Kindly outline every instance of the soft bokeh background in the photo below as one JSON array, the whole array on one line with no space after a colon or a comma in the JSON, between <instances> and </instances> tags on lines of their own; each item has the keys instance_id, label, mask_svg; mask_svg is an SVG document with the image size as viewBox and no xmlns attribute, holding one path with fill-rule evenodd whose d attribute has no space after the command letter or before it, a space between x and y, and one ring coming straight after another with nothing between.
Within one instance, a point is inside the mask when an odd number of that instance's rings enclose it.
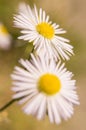
<instances>
[{"instance_id":1,"label":"soft bokeh background","mask_svg":"<svg viewBox=\"0 0 86 130\"><path fill-rule=\"evenodd\" d=\"M79 95L80 101L80 106L76 106L75 109L75 114L67 122L63 121L60 125L50 124L48 118L47 118L43 121L37 121L34 117L25 115L21 109L21 105L20 107L17 103L15 103L4 111L5 112L0 114L0 130L49 130L47 129L54 130L86 130L86 100L85 102L86 96L86 85L85 87L86 81L86 0L26 0L24 1L32 6L34 2L36 4L38 8L42 7L50 16L51 20L59 24L60 24L60 26L66 30L67 30L67 34L63 36L67 37L66 38L70 39L71 43L74 47L75 56L71 57L70 61L66 62L66 65L71 72L72 70L75 75L74 78L78 81L76 82L77 86L77 90ZM21 46L19 45L23 43L23 40L19 41L18 41L16 37L20 35L19 30L14 28L13 25L13 14L16 13L18 5L21 1L19 0L0 0L0 21L2 21L6 26L9 32L13 37L13 46L11 50L5 52L5 51L0 50L0 107L2 106L11 99L12 94L11 87L12 82L10 76L13 70L14 66L18 64L18 60L22 57L24 57L24 54L25 46ZM29 52L31 51L32 47L30 44Z\"/></svg>"}]
</instances>

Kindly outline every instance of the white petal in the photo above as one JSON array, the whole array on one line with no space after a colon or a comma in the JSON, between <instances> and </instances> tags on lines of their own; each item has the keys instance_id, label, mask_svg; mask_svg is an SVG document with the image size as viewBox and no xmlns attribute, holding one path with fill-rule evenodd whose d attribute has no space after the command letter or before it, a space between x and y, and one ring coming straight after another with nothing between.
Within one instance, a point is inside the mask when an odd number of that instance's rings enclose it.
<instances>
[{"instance_id":1,"label":"white petal","mask_svg":"<svg viewBox=\"0 0 86 130\"><path fill-rule=\"evenodd\" d=\"M25 113L30 114L34 114L35 111L36 113L37 108L40 104L42 100L41 101L42 95L40 94L36 95L38 96L33 97L31 101L25 105L23 109Z\"/></svg>"},{"instance_id":2,"label":"white petal","mask_svg":"<svg viewBox=\"0 0 86 130\"><path fill-rule=\"evenodd\" d=\"M46 112L46 97L44 95L43 98L40 104L37 115L37 117L40 121L40 119L44 119Z\"/></svg>"},{"instance_id":3,"label":"white petal","mask_svg":"<svg viewBox=\"0 0 86 130\"><path fill-rule=\"evenodd\" d=\"M49 119L51 123L54 123L53 110L52 112L51 102L49 98L48 97L47 101L48 113Z\"/></svg>"},{"instance_id":4,"label":"white petal","mask_svg":"<svg viewBox=\"0 0 86 130\"><path fill-rule=\"evenodd\" d=\"M59 124L60 122L61 124L61 120L58 109L57 110L57 106L54 98L52 98L51 103L53 105L51 105L53 112L55 123Z\"/></svg>"}]
</instances>

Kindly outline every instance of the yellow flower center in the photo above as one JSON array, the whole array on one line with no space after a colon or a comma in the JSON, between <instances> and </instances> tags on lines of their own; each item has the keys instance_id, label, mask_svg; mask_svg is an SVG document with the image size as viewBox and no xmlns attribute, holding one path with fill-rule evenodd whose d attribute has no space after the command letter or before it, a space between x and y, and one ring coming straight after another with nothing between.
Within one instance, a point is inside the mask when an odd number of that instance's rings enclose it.
<instances>
[{"instance_id":1,"label":"yellow flower center","mask_svg":"<svg viewBox=\"0 0 86 130\"><path fill-rule=\"evenodd\" d=\"M59 93L59 91L61 88L61 84L60 79L56 76L52 74L48 74L48 73L40 77L39 81L38 82L38 90L47 94L50 95L56 94L58 91Z\"/></svg>"},{"instance_id":2,"label":"yellow flower center","mask_svg":"<svg viewBox=\"0 0 86 130\"><path fill-rule=\"evenodd\" d=\"M54 29L49 23L43 22L41 23L36 26L37 32L43 36L48 39L51 39L54 35Z\"/></svg>"},{"instance_id":3,"label":"yellow flower center","mask_svg":"<svg viewBox=\"0 0 86 130\"><path fill-rule=\"evenodd\" d=\"M0 25L0 34L8 34L8 33L6 29L3 25Z\"/></svg>"}]
</instances>

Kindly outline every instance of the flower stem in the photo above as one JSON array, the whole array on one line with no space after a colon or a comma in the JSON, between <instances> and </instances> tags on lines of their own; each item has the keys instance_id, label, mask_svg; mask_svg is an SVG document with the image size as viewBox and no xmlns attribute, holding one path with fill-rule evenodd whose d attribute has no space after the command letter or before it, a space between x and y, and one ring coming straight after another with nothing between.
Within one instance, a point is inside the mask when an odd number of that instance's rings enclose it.
<instances>
[{"instance_id":1,"label":"flower stem","mask_svg":"<svg viewBox=\"0 0 86 130\"><path fill-rule=\"evenodd\" d=\"M4 110L14 103L14 102L19 100L25 97L24 95L23 97L15 99L13 99L11 100L2 107L0 108L0 112L4 111Z\"/></svg>"}]
</instances>

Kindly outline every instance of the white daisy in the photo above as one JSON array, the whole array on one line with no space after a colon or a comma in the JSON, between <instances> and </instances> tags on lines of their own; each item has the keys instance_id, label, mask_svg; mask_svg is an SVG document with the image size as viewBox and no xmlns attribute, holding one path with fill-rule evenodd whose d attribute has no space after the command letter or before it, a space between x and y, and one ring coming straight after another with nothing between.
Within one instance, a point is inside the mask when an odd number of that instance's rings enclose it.
<instances>
[{"instance_id":1,"label":"white daisy","mask_svg":"<svg viewBox=\"0 0 86 130\"><path fill-rule=\"evenodd\" d=\"M4 50L8 50L11 46L11 41L12 39L5 26L1 23L0 24L0 48Z\"/></svg>"},{"instance_id":2,"label":"white daisy","mask_svg":"<svg viewBox=\"0 0 86 130\"><path fill-rule=\"evenodd\" d=\"M34 6L32 10L29 6L29 5L22 4L22 6L19 6L19 11L18 15L15 15L14 18L14 25L19 28L23 30L21 32L22 34L23 35L18 38L20 39L29 40L27 41L32 42L33 40L33 44L35 48L36 49L38 54L42 48L48 57L52 57L52 56L56 59L54 60L60 59L61 56L64 59L68 60L69 58L73 53L73 48L72 46L68 44L69 40L59 36L59 34L62 34L66 32L61 28L58 27L60 26L55 23L51 23L53 22L49 21L49 16L46 15L45 11L43 11L40 7L39 12L34 4Z\"/></svg>"},{"instance_id":3,"label":"white daisy","mask_svg":"<svg viewBox=\"0 0 86 130\"><path fill-rule=\"evenodd\" d=\"M31 114L35 116L40 120L40 119L44 119L46 114L48 114L50 122L59 124L61 122L61 118L62 119L66 120L72 116L73 112L73 105L75 104L79 104L78 97L76 91L75 82L76 81L71 79L73 75L71 72L67 71L67 70L64 66L64 64L60 65L60 61L56 66L56 62L53 59L49 60L48 60L44 57L37 57L32 54L31 53L31 57L30 61L21 59L20 62L23 67L15 67L14 73L12 74L13 84L12 90L16 92L13 96L14 99L20 99L19 102L20 104L24 104L24 105L23 109L26 114Z\"/></svg>"}]
</instances>

